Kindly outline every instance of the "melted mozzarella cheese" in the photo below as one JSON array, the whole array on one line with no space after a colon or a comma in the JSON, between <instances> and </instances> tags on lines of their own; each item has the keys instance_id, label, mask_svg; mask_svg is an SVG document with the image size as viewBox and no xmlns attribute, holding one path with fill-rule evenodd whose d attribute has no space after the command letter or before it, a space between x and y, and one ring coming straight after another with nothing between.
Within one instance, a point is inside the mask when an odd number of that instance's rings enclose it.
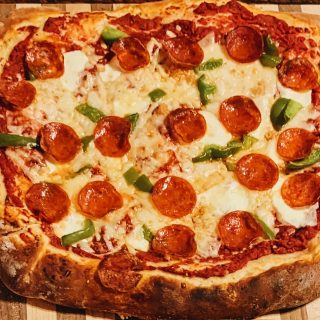
<instances>
[{"instance_id":1,"label":"melted mozzarella cheese","mask_svg":"<svg viewBox=\"0 0 320 320\"><path fill-rule=\"evenodd\" d=\"M317 217L316 213L318 205L317 204L309 207L299 208L293 208L287 205L283 199L281 193L281 187L284 179L280 179L276 186L274 188L272 199L273 205L277 212L277 216L279 221L285 224L293 225L294 227L298 228L306 226L313 226L317 224Z\"/></svg>"},{"instance_id":2,"label":"melted mozzarella cheese","mask_svg":"<svg viewBox=\"0 0 320 320\"><path fill-rule=\"evenodd\" d=\"M64 73L62 77L61 76L61 81L63 85L67 90L74 91L76 90L79 84L80 79L79 78L81 72L83 72L88 61L88 56L87 58L86 54L79 50L75 50L77 51L72 51L64 53Z\"/></svg>"},{"instance_id":3,"label":"melted mozzarella cheese","mask_svg":"<svg viewBox=\"0 0 320 320\"><path fill-rule=\"evenodd\" d=\"M205 72L206 77L216 84L217 91L211 98L212 103L207 106L208 110L213 111L217 111L221 102L229 97L237 95L243 95L253 99L256 103L262 115L264 122L269 119L269 110L272 99L276 92L276 83L277 73L275 69L263 67L259 61L256 61L252 63L244 64L238 63L230 59L224 48L215 42L212 34L209 34L199 42L204 52L205 60L212 58L218 59L219 58L223 59L224 63L221 67Z\"/></svg>"},{"instance_id":4,"label":"melted mozzarella cheese","mask_svg":"<svg viewBox=\"0 0 320 320\"><path fill-rule=\"evenodd\" d=\"M133 250L138 250L146 252L149 250L150 245L148 241L144 238L143 232L142 225L136 225L136 226L128 236L127 235L126 242L127 246L130 252L133 248Z\"/></svg>"},{"instance_id":5,"label":"melted mozzarella cheese","mask_svg":"<svg viewBox=\"0 0 320 320\"><path fill-rule=\"evenodd\" d=\"M277 227L276 229L275 226L275 217L271 211L270 209L265 209L267 208L259 207L255 212L256 216L266 224L274 233L275 235L278 231Z\"/></svg>"},{"instance_id":6,"label":"melted mozzarella cheese","mask_svg":"<svg viewBox=\"0 0 320 320\"><path fill-rule=\"evenodd\" d=\"M59 222L52 225L55 233L58 237L62 237L63 236L79 230L83 229L83 225L85 218L85 217L81 215L75 210L71 210L67 216Z\"/></svg>"},{"instance_id":7,"label":"melted mozzarella cheese","mask_svg":"<svg viewBox=\"0 0 320 320\"><path fill-rule=\"evenodd\" d=\"M289 88L284 87L277 79L277 89L279 90L280 94L280 96L284 98L291 99L298 102L304 106L309 106L311 103L311 90L308 90L304 92L301 92L295 91Z\"/></svg>"},{"instance_id":8,"label":"melted mozzarella cheese","mask_svg":"<svg viewBox=\"0 0 320 320\"><path fill-rule=\"evenodd\" d=\"M219 145L224 146L232 139L232 135L228 132L219 120L213 113L206 111L200 111L201 115L202 114L206 121L207 125L207 129L205 134L203 138L202 138L197 142L196 143L200 144L203 146L211 144L215 144Z\"/></svg>"},{"instance_id":9,"label":"melted mozzarella cheese","mask_svg":"<svg viewBox=\"0 0 320 320\"><path fill-rule=\"evenodd\" d=\"M205 207L207 210L211 211L213 215L221 216L229 212L239 210L250 211L249 199L248 194L249 192L236 181L232 181L232 179L228 179L228 180L215 186L211 188L207 191L199 195L198 199L198 203Z\"/></svg>"},{"instance_id":10,"label":"melted mozzarella cheese","mask_svg":"<svg viewBox=\"0 0 320 320\"><path fill-rule=\"evenodd\" d=\"M121 72L111 65L110 64L106 64L105 66L104 64L104 69L103 71L99 73L100 78L101 76L102 81L107 82L113 81L117 79L121 76Z\"/></svg>"}]
</instances>

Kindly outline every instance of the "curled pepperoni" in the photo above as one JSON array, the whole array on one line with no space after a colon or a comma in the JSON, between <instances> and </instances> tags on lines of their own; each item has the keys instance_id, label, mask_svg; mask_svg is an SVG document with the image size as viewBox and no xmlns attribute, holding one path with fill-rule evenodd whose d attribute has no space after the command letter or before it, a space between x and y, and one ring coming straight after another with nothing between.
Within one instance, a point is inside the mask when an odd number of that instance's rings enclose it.
<instances>
[{"instance_id":1,"label":"curled pepperoni","mask_svg":"<svg viewBox=\"0 0 320 320\"><path fill-rule=\"evenodd\" d=\"M279 175L279 171L277 166L272 159L266 156L259 154L252 153L242 157L237 163L235 173L239 182L246 187L251 190L257 190L261 191L270 189L275 185L278 180Z\"/></svg>"},{"instance_id":2,"label":"curled pepperoni","mask_svg":"<svg viewBox=\"0 0 320 320\"><path fill-rule=\"evenodd\" d=\"M167 129L172 140L180 144L187 144L192 142L203 137L206 131L206 122L204 117L197 111L193 109L189 108L178 108L177 110L171 111L165 120L165 125Z\"/></svg>"},{"instance_id":3,"label":"curled pepperoni","mask_svg":"<svg viewBox=\"0 0 320 320\"><path fill-rule=\"evenodd\" d=\"M192 212L193 209L196 203L196 194L192 186L189 182L182 178L174 176L167 176L157 181L153 188L152 193L152 199L154 204L161 214L173 218L180 218Z\"/></svg>"},{"instance_id":4,"label":"curled pepperoni","mask_svg":"<svg viewBox=\"0 0 320 320\"><path fill-rule=\"evenodd\" d=\"M281 188L281 194L284 200L289 206L294 208L299 207L309 206L315 204L319 200L320 194L320 177L313 173L307 172L291 176L284 182Z\"/></svg>"},{"instance_id":5,"label":"curled pepperoni","mask_svg":"<svg viewBox=\"0 0 320 320\"><path fill-rule=\"evenodd\" d=\"M111 51L115 53L122 69L126 71L133 71L148 65L150 61L150 57L148 52L144 45L137 39L132 37L126 37L120 39L113 43Z\"/></svg>"},{"instance_id":6,"label":"curled pepperoni","mask_svg":"<svg viewBox=\"0 0 320 320\"><path fill-rule=\"evenodd\" d=\"M263 51L263 40L261 34L253 28L245 26L240 26L233 30L228 33L226 39L226 49L230 57L236 61L242 63L247 63L252 62L258 59L261 55Z\"/></svg>"},{"instance_id":7,"label":"curled pepperoni","mask_svg":"<svg viewBox=\"0 0 320 320\"><path fill-rule=\"evenodd\" d=\"M282 132L279 136L277 143L277 151L280 156L287 161L290 161L302 159L309 155L315 142L316 142L317 138L314 134L304 129L300 128L291 128Z\"/></svg>"},{"instance_id":8,"label":"curled pepperoni","mask_svg":"<svg viewBox=\"0 0 320 320\"><path fill-rule=\"evenodd\" d=\"M94 143L96 147L104 156L115 157L121 157L129 151L131 147L129 141L129 136L131 128L130 122L126 119L115 116L108 116L101 119L98 123L94 131Z\"/></svg>"},{"instance_id":9,"label":"curled pepperoni","mask_svg":"<svg viewBox=\"0 0 320 320\"><path fill-rule=\"evenodd\" d=\"M224 100L220 106L219 114L221 122L230 133L236 136L241 136L254 130L258 128L261 122L261 114L258 108L255 104L250 98L243 96L234 96L225 100Z\"/></svg>"},{"instance_id":10,"label":"curled pepperoni","mask_svg":"<svg viewBox=\"0 0 320 320\"><path fill-rule=\"evenodd\" d=\"M142 277L138 271L143 269L143 263L136 257L126 252L121 251L110 255L106 255L100 263L98 267L98 275L101 282L104 287L120 292L126 292L134 289Z\"/></svg>"},{"instance_id":11,"label":"curled pepperoni","mask_svg":"<svg viewBox=\"0 0 320 320\"><path fill-rule=\"evenodd\" d=\"M195 234L190 228L183 225L173 224L174 225L167 226L159 230L154 237L152 241L152 249L156 252L170 258L184 258L193 256L195 253L197 248L195 240Z\"/></svg>"},{"instance_id":12,"label":"curled pepperoni","mask_svg":"<svg viewBox=\"0 0 320 320\"><path fill-rule=\"evenodd\" d=\"M26 53L25 60L28 68L35 77L42 80L52 78L57 78L63 75L64 71L64 59L61 50L56 46L54 44L47 41L43 41L39 42L34 42L31 47L28 48Z\"/></svg>"},{"instance_id":13,"label":"curled pepperoni","mask_svg":"<svg viewBox=\"0 0 320 320\"><path fill-rule=\"evenodd\" d=\"M170 60L176 65L182 68L187 69L192 69L201 63L204 57L204 54L202 49L198 43L192 41L186 37L182 36L182 37L171 38L171 39L164 41L164 46L168 53Z\"/></svg>"},{"instance_id":14,"label":"curled pepperoni","mask_svg":"<svg viewBox=\"0 0 320 320\"><path fill-rule=\"evenodd\" d=\"M123 201L121 196L115 188L109 182L105 181L94 181L86 184L80 191L78 195L78 204L80 208L83 213L91 218L101 218L111 211L121 208L123 204Z\"/></svg>"},{"instance_id":15,"label":"curled pepperoni","mask_svg":"<svg viewBox=\"0 0 320 320\"><path fill-rule=\"evenodd\" d=\"M81 147L81 140L73 129L67 125L60 123L56 122L52 122L47 124L41 128L38 135L41 149L45 152L46 157L51 161L61 163L66 163L70 161L75 158L76 154L80 151Z\"/></svg>"},{"instance_id":16,"label":"curled pepperoni","mask_svg":"<svg viewBox=\"0 0 320 320\"><path fill-rule=\"evenodd\" d=\"M314 66L305 58L296 58L291 60L288 60L282 64L279 70L278 75L279 80L283 86L290 88L297 91L301 91L310 90L317 87L318 76Z\"/></svg>"},{"instance_id":17,"label":"curled pepperoni","mask_svg":"<svg viewBox=\"0 0 320 320\"><path fill-rule=\"evenodd\" d=\"M36 89L32 84L27 81L23 80L13 82L9 80L0 80L0 99L6 106L10 108L12 107L16 109L23 109L29 106L33 101L35 97L36 93Z\"/></svg>"},{"instance_id":18,"label":"curled pepperoni","mask_svg":"<svg viewBox=\"0 0 320 320\"><path fill-rule=\"evenodd\" d=\"M224 245L231 249L242 249L246 247L255 239L259 237L263 237L264 233L261 227L251 215L249 212L243 211L234 211L227 214L221 218L218 224L218 229L220 237Z\"/></svg>"},{"instance_id":19,"label":"curled pepperoni","mask_svg":"<svg viewBox=\"0 0 320 320\"><path fill-rule=\"evenodd\" d=\"M30 211L37 215L38 215L48 222L52 223L60 221L63 217L67 215L70 205L70 200L66 192L62 188L57 185L50 183L43 182L34 184L30 187L26 194L25 199L26 204Z\"/></svg>"}]
</instances>

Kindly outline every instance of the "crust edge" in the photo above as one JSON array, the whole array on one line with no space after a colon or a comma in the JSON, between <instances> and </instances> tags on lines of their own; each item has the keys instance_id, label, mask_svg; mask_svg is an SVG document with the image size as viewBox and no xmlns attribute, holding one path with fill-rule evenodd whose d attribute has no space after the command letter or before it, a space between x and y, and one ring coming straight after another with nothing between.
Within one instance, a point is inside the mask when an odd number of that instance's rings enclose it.
<instances>
[{"instance_id":1,"label":"crust edge","mask_svg":"<svg viewBox=\"0 0 320 320\"><path fill-rule=\"evenodd\" d=\"M167 277L160 275L152 275L144 274L142 279L136 288L128 292L117 292L103 287L98 278L96 272L99 260L78 258L74 256L56 249L48 244L48 239L42 235L36 236L27 243L21 240L18 233L3 237L0 241L0 278L9 289L20 295L28 297L43 299L58 304L79 308L96 309L139 317L143 319L177 319L186 320L199 319L252 318L279 309L298 306L306 303L320 296L320 261L297 261L291 264L286 264L271 269L256 276L245 278L238 282L207 287L198 287L189 283L184 283L180 277ZM198 307L194 308L195 303Z\"/></svg>"}]
</instances>

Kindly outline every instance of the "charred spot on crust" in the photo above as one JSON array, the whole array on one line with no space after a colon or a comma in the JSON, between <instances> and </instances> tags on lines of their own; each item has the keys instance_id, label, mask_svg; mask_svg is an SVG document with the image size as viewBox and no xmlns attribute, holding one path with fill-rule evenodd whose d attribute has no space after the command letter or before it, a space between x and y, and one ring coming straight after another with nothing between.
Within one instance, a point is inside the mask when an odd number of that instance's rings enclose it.
<instances>
[{"instance_id":1,"label":"charred spot on crust","mask_svg":"<svg viewBox=\"0 0 320 320\"><path fill-rule=\"evenodd\" d=\"M191 291L191 299L194 300L209 301L216 300L220 300L221 297L220 290L211 290L204 288L196 288Z\"/></svg>"},{"instance_id":2,"label":"charred spot on crust","mask_svg":"<svg viewBox=\"0 0 320 320\"><path fill-rule=\"evenodd\" d=\"M43 272L47 278L48 279L52 282L59 282L68 280L72 272L70 265L67 260L61 257L58 257L54 255L47 255L49 256L45 257L46 263L44 263L44 267L42 269Z\"/></svg>"}]
</instances>

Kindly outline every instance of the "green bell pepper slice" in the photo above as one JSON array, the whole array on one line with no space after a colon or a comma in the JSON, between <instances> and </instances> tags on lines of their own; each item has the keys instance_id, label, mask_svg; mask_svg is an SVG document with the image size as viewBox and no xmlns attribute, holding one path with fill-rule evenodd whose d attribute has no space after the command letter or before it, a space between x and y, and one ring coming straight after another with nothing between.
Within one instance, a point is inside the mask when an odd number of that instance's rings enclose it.
<instances>
[{"instance_id":1,"label":"green bell pepper slice","mask_svg":"<svg viewBox=\"0 0 320 320\"><path fill-rule=\"evenodd\" d=\"M95 228L93 223L90 219L86 219L83 224L83 229L79 230L69 234L62 236L61 241L62 245L64 246L68 246L81 240L91 237L95 232Z\"/></svg>"},{"instance_id":2,"label":"green bell pepper slice","mask_svg":"<svg viewBox=\"0 0 320 320\"><path fill-rule=\"evenodd\" d=\"M104 41L108 44L111 44L115 41L122 38L127 36L128 35L124 32L115 28L111 27L106 27L102 32L101 36Z\"/></svg>"},{"instance_id":3,"label":"green bell pepper slice","mask_svg":"<svg viewBox=\"0 0 320 320\"><path fill-rule=\"evenodd\" d=\"M282 59L280 56L276 56L267 54L268 53L263 53L260 58L260 61L263 66L274 68L278 66L281 63Z\"/></svg>"},{"instance_id":4,"label":"green bell pepper slice","mask_svg":"<svg viewBox=\"0 0 320 320\"><path fill-rule=\"evenodd\" d=\"M164 96L166 95L166 92L163 90L159 88L157 88L155 89L148 94L152 102L155 102L159 100Z\"/></svg>"},{"instance_id":5,"label":"green bell pepper slice","mask_svg":"<svg viewBox=\"0 0 320 320\"><path fill-rule=\"evenodd\" d=\"M123 175L128 185L131 185L135 183L138 179L140 175L140 173L133 167L132 167L126 171Z\"/></svg>"},{"instance_id":6,"label":"green bell pepper slice","mask_svg":"<svg viewBox=\"0 0 320 320\"><path fill-rule=\"evenodd\" d=\"M106 115L99 109L93 107L86 103L78 105L75 109L79 112L79 113L85 116L91 120L91 121L96 123Z\"/></svg>"},{"instance_id":7,"label":"green bell pepper slice","mask_svg":"<svg viewBox=\"0 0 320 320\"><path fill-rule=\"evenodd\" d=\"M215 93L217 88L216 87L214 84L207 83L206 80L205 76L204 74L200 76L197 81L197 85L199 92L201 103L204 105L208 104L210 102L209 95L211 95Z\"/></svg>"},{"instance_id":8,"label":"green bell pepper slice","mask_svg":"<svg viewBox=\"0 0 320 320\"><path fill-rule=\"evenodd\" d=\"M213 145L209 145L204 148L204 150L199 156L192 158L192 162L196 163L210 160L223 159L235 154L236 153L241 150L245 150L250 148L254 143L258 141L259 140L249 135L245 135L242 140L232 140L224 147L225 146Z\"/></svg>"},{"instance_id":9,"label":"green bell pepper slice","mask_svg":"<svg viewBox=\"0 0 320 320\"><path fill-rule=\"evenodd\" d=\"M263 66L274 68L280 64L282 60L282 59L279 55L278 50L276 46L273 42L269 35L265 37L264 38L264 53L260 56L260 61Z\"/></svg>"},{"instance_id":10,"label":"green bell pepper slice","mask_svg":"<svg viewBox=\"0 0 320 320\"><path fill-rule=\"evenodd\" d=\"M139 114L137 113L132 113L134 114L126 115L125 118L126 119L129 121L130 121L131 125L131 131L133 131L135 129L137 122L139 118Z\"/></svg>"},{"instance_id":11,"label":"green bell pepper slice","mask_svg":"<svg viewBox=\"0 0 320 320\"><path fill-rule=\"evenodd\" d=\"M152 240L154 236L151 230L144 224L143 227L142 225L144 239L148 241L148 242L152 241Z\"/></svg>"},{"instance_id":12,"label":"green bell pepper slice","mask_svg":"<svg viewBox=\"0 0 320 320\"><path fill-rule=\"evenodd\" d=\"M276 46L269 35L268 35L263 39L264 41L264 52L268 54L269 55L277 56L278 54L278 50Z\"/></svg>"},{"instance_id":13,"label":"green bell pepper slice","mask_svg":"<svg viewBox=\"0 0 320 320\"><path fill-rule=\"evenodd\" d=\"M27 146L34 147L38 146L37 141L36 139L29 137L22 136L13 134L1 133L0 134L0 147L18 147Z\"/></svg>"},{"instance_id":14,"label":"green bell pepper slice","mask_svg":"<svg viewBox=\"0 0 320 320\"><path fill-rule=\"evenodd\" d=\"M297 161L292 161L287 164L287 169L294 170L298 170L311 166L316 163L320 161L320 149L317 148L317 149L312 150L312 151L309 156L301 160Z\"/></svg>"},{"instance_id":15,"label":"green bell pepper slice","mask_svg":"<svg viewBox=\"0 0 320 320\"><path fill-rule=\"evenodd\" d=\"M233 155L241 149L241 146L234 144L236 145L228 145L225 147L217 145L212 145L206 146L204 150L199 156L192 158L192 162L194 163L206 161L226 158L232 155Z\"/></svg>"},{"instance_id":16,"label":"green bell pepper slice","mask_svg":"<svg viewBox=\"0 0 320 320\"><path fill-rule=\"evenodd\" d=\"M86 152L90 143L94 138L94 136L92 135L87 135L89 136L85 136L81 138L82 146L83 151Z\"/></svg>"},{"instance_id":17,"label":"green bell pepper slice","mask_svg":"<svg viewBox=\"0 0 320 320\"><path fill-rule=\"evenodd\" d=\"M202 63L194 69L195 73L199 74L198 73L203 71L212 70L221 67L223 64L223 59L218 59L210 58L210 59Z\"/></svg>"},{"instance_id":18,"label":"green bell pepper slice","mask_svg":"<svg viewBox=\"0 0 320 320\"><path fill-rule=\"evenodd\" d=\"M284 125L292 119L303 107L301 104L291 99L281 98L279 98L273 105L271 109L270 118L273 126L275 130L279 131L282 127Z\"/></svg>"},{"instance_id":19,"label":"green bell pepper slice","mask_svg":"<svg viewBox=\"0 0 320 320\"><path fill-rule=\"evenodd\" d=\"M144 175L139 176L139 178L134 182L134 186L139 190L145 192L151 193L153 188L153 186L149 179L146 175L142 174Z\"/></svg>"}]
</instances>

